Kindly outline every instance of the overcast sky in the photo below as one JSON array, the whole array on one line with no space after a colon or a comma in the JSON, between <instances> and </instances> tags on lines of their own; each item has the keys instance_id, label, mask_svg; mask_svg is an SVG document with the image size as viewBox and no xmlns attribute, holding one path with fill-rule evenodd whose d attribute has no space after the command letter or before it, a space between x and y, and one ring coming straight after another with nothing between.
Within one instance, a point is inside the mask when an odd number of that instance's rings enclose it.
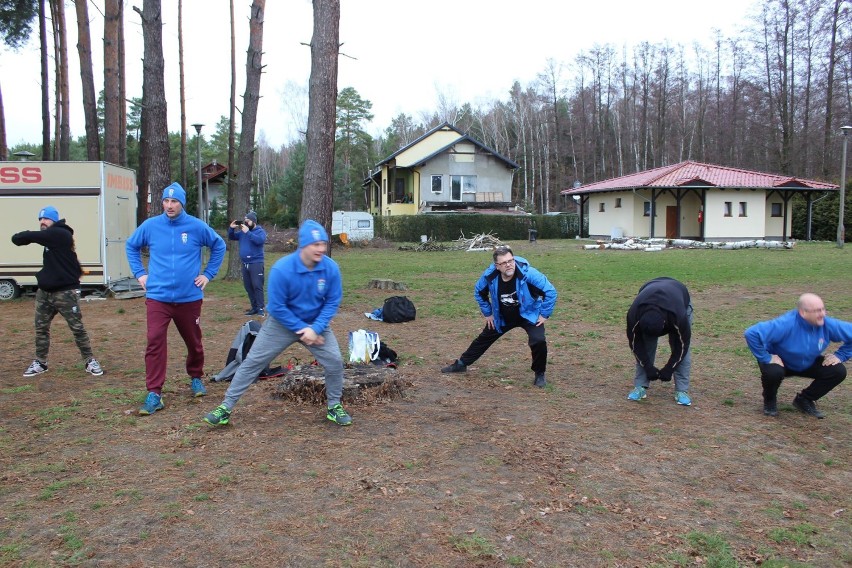
<instances>
[{"instance_id":1,"label":"overcast sky","mask_svg":"<svg viewBox=\"0 0 852 568\"><path fill-rule=\"evenodd\" d=\"M394 117L403 112L419 120L421 112L436 109L439 93L453 102L477 104L505 98L514 80L525 86L546 68L548 59L569 64L579 52L600 44L632 47L643 41L679 43L691 49L693 42L711 46L715 28L728 36L738 34L756 0L717 0L710 2L685 2L681 0L611 0L607 2L578 2L567 0L342 0L340 29L341 53L338 80L339 89L350 85L373 104L374 121L368 128L374 135L383 131ZM267 0L263 43L265 72L261 80L261 94L257 130L274 148L294 138L296 127L307 117L306 92L310 69L309 43L312 35L312 5L310 0ZM203 134L210 134L219 117L229 115L230 79L230 37L228 0L183 0L183 17L187 123L205 123ZM17 52L0 49L0 77L9 147L22 142L40 143L41 138L39 53L37 31L28 46ZM162 0L169 131L180 130L177 0ZM143 40L139 15L131 7L142 5L142 0L131 0L125 4L127 97L141 97ZM73 4L66 2L71 72L71 127L74 138L85 134L79 80L79 61L76 49L76 20ZM238 108L243 94L250 0L235 0ZM96 90L102 89L102 0L90 2Z\"/></svg>"}]
</instances>

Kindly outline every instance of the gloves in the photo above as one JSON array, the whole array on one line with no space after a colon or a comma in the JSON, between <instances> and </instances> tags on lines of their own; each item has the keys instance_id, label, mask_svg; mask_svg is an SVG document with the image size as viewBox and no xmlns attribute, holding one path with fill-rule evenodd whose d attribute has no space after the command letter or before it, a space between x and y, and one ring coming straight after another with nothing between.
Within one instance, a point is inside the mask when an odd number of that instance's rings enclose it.
<instances>
[{"instance_id":1,"label":"gloves","mask_svg":"<svg viewBox=\"0 0 852 568\"><path fill-rule=\"evenodd\" d=\"M663 382L667 382L671 381L673 373L673 371L671 370L664 369L659 371L659 380Z\"/></svg>"},{"instance_id":2,"label":"gloves","mask_svg":"<svg viewBox=\"0 0 852 568\"><path fill-rule=\"evenodd\" d=\"M646 373L648 380L652 381L660 379L660 372L657 368L652 366L649 370L646 370Z\"/></svg>"}]
</instances>

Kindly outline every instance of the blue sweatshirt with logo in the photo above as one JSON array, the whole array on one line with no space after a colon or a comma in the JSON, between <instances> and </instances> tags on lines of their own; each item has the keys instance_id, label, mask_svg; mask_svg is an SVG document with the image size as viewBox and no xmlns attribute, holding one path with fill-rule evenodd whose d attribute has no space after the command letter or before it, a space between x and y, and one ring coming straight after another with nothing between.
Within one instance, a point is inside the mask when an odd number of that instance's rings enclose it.
<instances>
[{"instance_id":1,"label":"blue sweatshirt with logo","mask_svg":"<svg viewBox=\"0 0 852 568\"><path fill-rule=\"evenodd\" d=\"M280 259L273 264L269 276L267 312L293 333L310 326L318 336L326 329L337 312L342 298L342 278L337 262L324 255L321 260L313 269L309 269L300 258L300 250Z\"/></svg>"},{"instance_id":2,"label":"blue sweatshirt with logo","mask_svg":"<svg viewBox=\"0 0 852 568\"><path fill-rule=\"evenodd\" d=\"M816 326L809 323L794 309L772 320L757 323L746 330L744 336L749 348L759 363L769 364L772 354L778 355L782 360L785 367L794 372L805 370L812 366L818 357L824 352L831 342L842 342L842 346L834 353L841 362L847 361L852 355L852 323L828 317L824 318L824 325Z\"/></svg>"},{"instance_id":3,"label":"blue sweatshirt with logo","mask_svg":"<svg viewBox=\"0 0 852 568\"><path fill-rule=\"evenodd\" d=\"M203 299L203 290L194 284L195 278L203 273L210 281L216 276L223 260L226 248L224 241L213 229L199 219L182 211L172 220L164 213L143 222L126 242L126 253L131 270L136 278L148 273L146 285L146 297L157 301L171 303L185 303ZM210 248L210 258L202 273L201 252L203 247ZM147 271L141 259L141 247L148 247L150 253Z\"/></svg>"},{"instance_id":4,"label":"blue sweatshirt with logo","mask_svg":"<svg viewBox=\"0 0 852 568\"><path fill-rule=\"evenodd\" d=\"M228 229L228 239L239 241L239 253L242 264L264 263L264 245L267 239L266 231L259 225L255 225L255 227L244 233L240 228L235 229L230 227Z\"/></svg>"}]
</instances>

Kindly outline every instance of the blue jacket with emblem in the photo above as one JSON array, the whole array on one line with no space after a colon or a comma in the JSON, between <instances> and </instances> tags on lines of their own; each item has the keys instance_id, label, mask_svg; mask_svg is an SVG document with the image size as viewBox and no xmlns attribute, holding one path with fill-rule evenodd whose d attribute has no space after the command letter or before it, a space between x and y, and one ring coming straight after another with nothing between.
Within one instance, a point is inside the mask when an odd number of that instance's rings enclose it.
<instances>
[{"instance_id":1,"label":"blue jacket with emblem","mask_svg":"<svg viewBox=\"0 0 852 568\"><path fill-rule=\"evenodd\" d=\"M131 271L136 278L148 273L146 285L146 297L157 301L171 303L185 303L203 299L203 290L194 284L195 278L203 273L211 282L217 274L224 257L226 246L223 239L210 227L199 219L182 211L176 218L170 219L166 213L151 218L143 222L126 242L126 252ZM202 273L201 258L201 248L207 246L211 251L209 260ZM150 253L147 270L143 265L141 258L141 247L148 247Z\"/></svg>"},{"instance_id":2,"label":"blue jacket with emblem","mask_svg":"<svg viewBox=\"0 0 852 568\"><path fill-rule=\"evenodd\" d=\"M824 352L831 342L842 342L842 346L834 353L841 362L849 360L852 355L852 323L847 322L826 316L822 326L813 325L802 318L796 308L774 319L758 323L748 328L744 334L747 345L759 363L769 364L772 354L778 355L782 360L785 367L794 372L802 371L812 366L820 355Z\"/></svg>"},{"instance_id":3,"label":"blue jacket with emblem","mask_svg":"<svg viewBox=\"0 0 852 568\"><path fill-rule=\"evenodd\" d=\"M294 333L309 326L319 335L327 328L338 310L343 294L341 273L336 262L327 256L323 256L322 260L311 270L302 262L299 250L280 259L274 263L269 274L269 285L267 312L289 330Z\"/></svg>"},{"instance_id":4,"label":"blue jacket with emblem","mask_svg":"<svg viewBox=\"0 0 852 568\"><path fill-rule=\"evenodd\" d=\"M228 229L228 239L239 241L239 253L240 259L243 264L264 263L264 245L267 239L267 233L260 225L256 225L247 232L243 232L240 228L235 229L230 227Z\"/></svg>"},{"instance_id":5,"label":"blue jacket with emblem","mask_svg":"<svg viewBox=\"0 0 852 568\"><path fill-rule=\"evenodd\" d=\"M524 257L515 256L516 283L519 306L521 316L532 324L536 324L540 315L546 318L550 317L554 309L557 298L557 291L544 274L533 268ZM496 331L502 333L503 322L500 310L498 287L500 274L493 262L483 273L476 283L474 289L474 296L480 307L481 312L485 317L493 316Z\"/></svg>"}]
</instances>

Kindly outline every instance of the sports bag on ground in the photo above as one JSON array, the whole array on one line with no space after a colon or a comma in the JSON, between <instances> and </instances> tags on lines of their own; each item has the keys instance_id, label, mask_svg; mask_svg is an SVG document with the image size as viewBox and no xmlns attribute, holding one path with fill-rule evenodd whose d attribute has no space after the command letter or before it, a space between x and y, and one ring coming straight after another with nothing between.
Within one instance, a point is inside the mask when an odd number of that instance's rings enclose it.
<instances>
[{"instance_id":1,"label":"sports bag on ground","mask_svg":"<svg viewBox=\"0 0 852 568\"><path fill-rule=\"evenodd\" d=\"M393 323L399 323L416 320L416 309L413 303L405 296L394 296L386 299L382 309L382 318L384 322Z\"/></svg>"}]
</instances>

